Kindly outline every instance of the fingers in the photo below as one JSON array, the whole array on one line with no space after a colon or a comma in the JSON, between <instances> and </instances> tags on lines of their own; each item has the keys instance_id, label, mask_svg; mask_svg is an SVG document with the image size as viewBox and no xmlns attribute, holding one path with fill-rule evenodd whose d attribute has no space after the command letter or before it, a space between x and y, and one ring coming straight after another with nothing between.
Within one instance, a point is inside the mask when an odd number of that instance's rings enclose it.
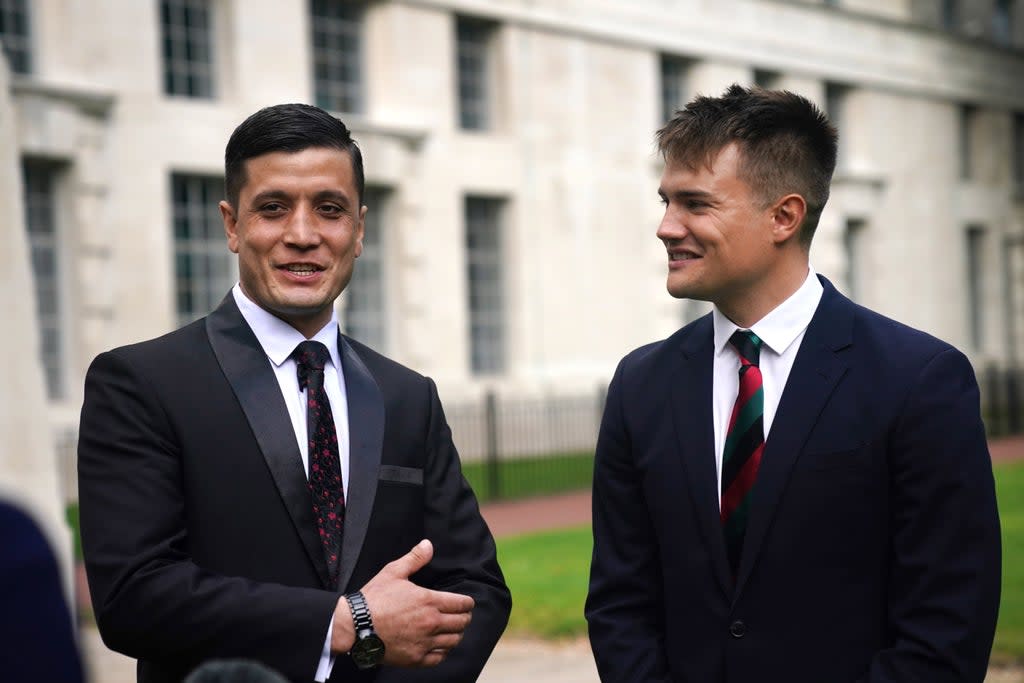
<instances>
[{"instance_id":1,"label":"fingers","mask_svg":"<svg viewBox=\"0 0 1024 683\"><path fill-rule=\"evenodd\" d=\"M471 613L462 613L458 614L442 614L438 616L437 621L432 630L433 635L450 634L457 634L461 635L469 624L472 617Z\"/></svg>"},{"instance_id":2,"label":"fingers","mask_svg":"<svg viewBox=\"0 0 1024 683\"><path fill-rule=\"evenodd\" d=\"M405 555L389 563L385 568L385 570L397 577L406 579L421 569L429 563L433 555L433 548L431 542L424 538Z\"/></svg>"},{"instance_id":3,"label":"fingers","mask_svg":"<svg viewBox=\"0 0 1024 683\"><path fill-rule=\"evenodd\" d=\"M440 612L444 614L459 614L471 612L475 605L475 600L471 597L466 595L441 591L431 591L433 600L432 601L435 608Z\"/></svg>"}]
</instances>

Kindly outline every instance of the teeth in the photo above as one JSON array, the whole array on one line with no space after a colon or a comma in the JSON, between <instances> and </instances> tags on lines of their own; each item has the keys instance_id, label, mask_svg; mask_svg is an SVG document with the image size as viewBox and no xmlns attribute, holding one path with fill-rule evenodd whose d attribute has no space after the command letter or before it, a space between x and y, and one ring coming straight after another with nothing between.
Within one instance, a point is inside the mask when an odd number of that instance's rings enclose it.
<instances>
[{"instance_id":1,"label":"teeth","mask_svg":"<svg viewBox=\"0 0 1024 683\"><path fill-rule=\"evenodd\" d=\"M305 265L290 265L285 267L289 272L304 274L312 273L316 270L313 266Z\"/></svg>"}]
</instances>

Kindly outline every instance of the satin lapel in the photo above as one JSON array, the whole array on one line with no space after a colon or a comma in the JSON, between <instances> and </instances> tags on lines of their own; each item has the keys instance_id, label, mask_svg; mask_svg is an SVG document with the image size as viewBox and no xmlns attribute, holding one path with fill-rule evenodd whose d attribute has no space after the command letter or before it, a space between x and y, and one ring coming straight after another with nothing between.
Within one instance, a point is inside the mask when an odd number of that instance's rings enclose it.
<instances>
[{"instance_id":1,"label":"satin lapel","mask_svg":"<svg viewBox=\"0 0 1024 683\"><path fill-rule=\"evenodd\" d=\"M207 317L206 326L211 345L220 365L232 387L258 443L277 488L299 536L324 586L328 585L327 567L312 510L312 503L294 430L279 385L265 353L234 302L233 296L229 293L216 310Z\"/></svg>"},{"instance_id":2,"label":"satin lapel","mask_svg":"<svg viewBox=\"0 0 1024 683\"><path fill-rule=\"evenodd\" d=\"M848 367L840 352L852 343L853 310L851 302L837 292L828 280L819 276L825 289L817 310L809 325L790 373L768 436L754 488L749 519L737 579L736 596L740 593L751 571L793 467L820 414Z\"/></svg>"},{"instance_id":3,"label":"satin lapel","mask_svg":"<svg viewBox=\"0 0 1024 683\"><path fill-rule=\"evenodd\" d=\"M339 345L347 396L349 427L349 477L338 588L343 591L351 577L365 539L377 489L385 424L385 413L383 396L375 380L348 340L339 334Z\"/></svg>"},{"instance_id":4,"label":"satin lapel","mask_svg":"<svg viewBox=\"0 0 1024 683\"><path fill-rule=\"evenodd\" d=\"M688 335L682 340L678 366L667 374L670 383L671 409L678 447L683 467L686 472L699 527L704 535L715 574L723 591L730 595L732 584L720 518L712 408L713 360L713 332L711 316L706 316L695 324Z\"/></svg>"}]
</instances>

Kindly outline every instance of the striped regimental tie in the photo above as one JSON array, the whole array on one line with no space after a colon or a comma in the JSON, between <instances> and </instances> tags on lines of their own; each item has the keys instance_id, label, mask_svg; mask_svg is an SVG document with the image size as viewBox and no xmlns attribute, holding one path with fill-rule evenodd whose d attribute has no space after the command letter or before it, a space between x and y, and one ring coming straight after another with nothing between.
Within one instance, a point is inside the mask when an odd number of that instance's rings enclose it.
<instances>
[{"instance_id":1,"label":"striped regimental tie","mask_svg":"<svg viewBox=\"0 0 1024 683\"><path fill-rule=\"evenodd\" d=\"M737 571L750 509L752 493L764 447L764 434L763 423L764 405L762 375L758 364L762 340L750 330L737 330L729 340L738 353L741 363L739 370L739 390L729 424L723 455L721 489L721 517L729 559L734 575Z\"/></svg>"}]
</instances>

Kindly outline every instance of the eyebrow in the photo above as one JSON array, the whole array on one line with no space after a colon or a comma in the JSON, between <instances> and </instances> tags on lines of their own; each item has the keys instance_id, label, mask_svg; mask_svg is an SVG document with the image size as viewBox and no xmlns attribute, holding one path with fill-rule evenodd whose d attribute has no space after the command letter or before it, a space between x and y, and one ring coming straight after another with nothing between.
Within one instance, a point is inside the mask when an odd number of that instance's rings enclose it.
<instances>
[{"instance_id":1,"label":"eyebrow","mask_svg":"<svg viewBox=\"0 0 1024 683\"><path fill-rule=\"evenodd\" d=\"M671 198L678 201L683 201L691 199L703 199L709 201L713 201L714 197L710 192L699 190L678 190L671 192ZM657 194L664 199L668 199L668 195L660 187Z\"/></svg>"},{"instance_id":2,"label":"eyebrow","mask_svg":"<svg viewBox=\"0 0 1024 683\"><path fill-rule=\"evenodd\" d=\"M290 200L292 197L289 193L278 189L271 189L259 193L253 196L250 203L254 205L267 201L274 200L283 201ZM331 200L347 206L351 203L349 196L342 192L331 190L324 190L316 193L312 198L316 201Z\"/></svg>"}]
</instances>

